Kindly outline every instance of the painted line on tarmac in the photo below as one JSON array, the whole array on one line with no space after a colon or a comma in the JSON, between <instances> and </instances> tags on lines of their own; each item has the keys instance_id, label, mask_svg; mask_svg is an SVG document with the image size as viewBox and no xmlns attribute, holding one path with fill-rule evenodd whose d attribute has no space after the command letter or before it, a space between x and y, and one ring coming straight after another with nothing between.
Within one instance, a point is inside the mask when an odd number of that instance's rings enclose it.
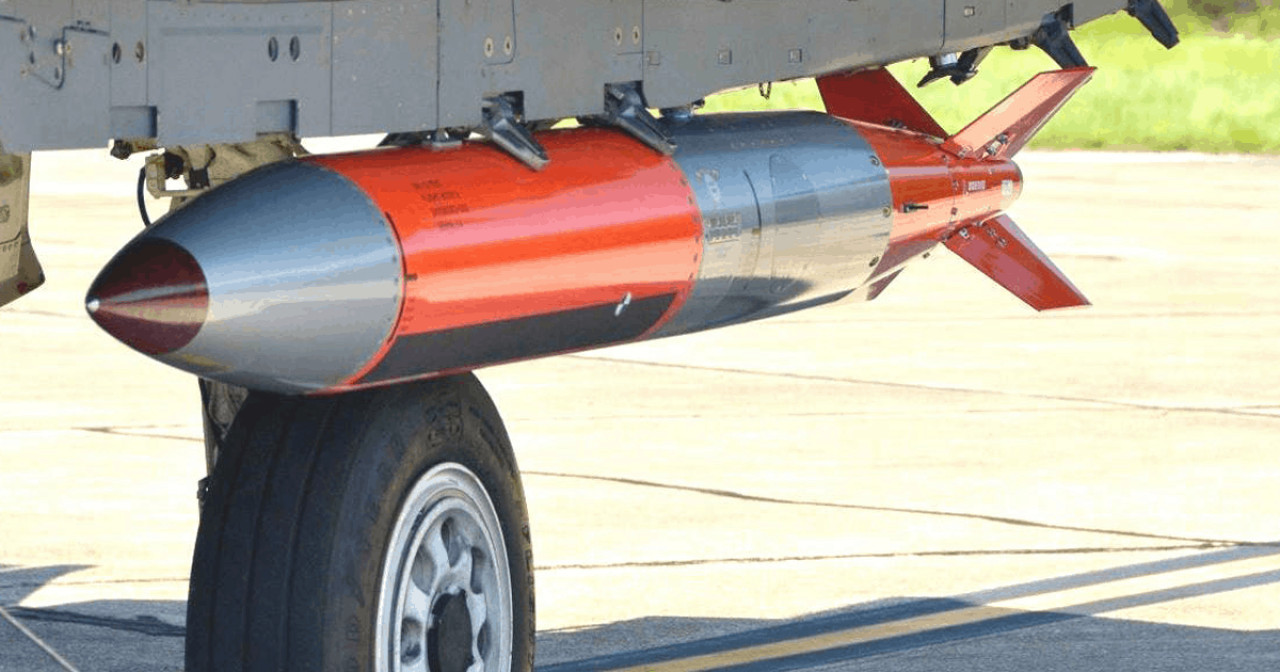
<instances>
[{"instance_id":1,"label":"painted line on tarmac","mask_svg":"<svg viewBox=\"0 0 1280 672\"><path fill-rule=\"evenodd\" d=\"M1038 581L948 598L937 598L795 622L717 638L542 667L538 672L694 672L708 670L740 672L775 672L843 662L1002 633L1160 603L1280 583L1280 546L1256 546L1204 553Z\"/></svg>"},{"instance_id":2,"label":"painted line on tarmac","mask_svg":"<svg viewBox=\"0 0 1280 672\"><path fill-rule=\"evenodd\" d=\"M40 638L14 617L4 608L0 606L0 617L7 621L21 633L40 648L45 653L67 672L79 672L79 670Z\"/></svg>"}]
</instances>

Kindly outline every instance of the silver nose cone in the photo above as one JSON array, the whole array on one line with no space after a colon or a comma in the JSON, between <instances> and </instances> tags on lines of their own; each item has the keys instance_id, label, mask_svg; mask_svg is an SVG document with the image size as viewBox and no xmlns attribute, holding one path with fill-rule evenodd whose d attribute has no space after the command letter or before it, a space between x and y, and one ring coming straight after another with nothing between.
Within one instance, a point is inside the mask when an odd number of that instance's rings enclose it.
<instances>
[{"instance_id":1,"label":"silver nose cone","mask_svg":"<svg viewBox=\"0 0 1280 672\"><path fill-rule=\"evenodd\" d=\"M196 336L203 325L208 313L208 294L204 276L198 264L187 251L169 241L150 238L131 243L107 265L90 288L85 306L92 318L100 327L125 344L148 355L161 355L175 351L186 345Z\"/></svg>"},{"instance_id":2,"label":"silver nose cone","mask_svg":"<svg viewBox=\"0 0 1280 672\"><path fill-rule=\"evenodd\" d=\"M189 252L204 276L207 295L207 314L197 333L179 349L151 354L161 361L204 377L238 385L285 393L305 393L323 390L352 378L373 359L389 339L399 315L403 292L401 251L392 227L363 191L342 176L306 162L287 161L257 169L202 196L169 215L129 244L131 248L165 241Z\"/></svg>"}]
</instances>

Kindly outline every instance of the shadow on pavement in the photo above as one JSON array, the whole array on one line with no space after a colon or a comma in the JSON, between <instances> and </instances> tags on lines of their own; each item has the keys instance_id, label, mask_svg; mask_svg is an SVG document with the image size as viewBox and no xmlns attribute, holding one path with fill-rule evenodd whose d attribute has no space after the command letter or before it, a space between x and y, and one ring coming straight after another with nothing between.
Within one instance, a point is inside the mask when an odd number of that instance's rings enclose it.
<instances>
[{"instance_id":1,"label":"shadow on pavement","mask_svg":"<svg viewBox=\"0 0 1280 672\"><path fill-rule=\"evenodd\" d=\"M1280 668L1280 629L1246 631L1165 624L1104 617L1109 612L1280 583L1279 544L1245 546L1023 583L947 598L915 598L863 604L793 620L656 617L538 634L539 672L705 669L752 671L874 669L1070 670L1099 669L1272 671ZM42 608L18 607L18 603L46 583L84 566L52 566L28 568L0 567L0 606L84 672L144 672L181 669L184 628L154 616L182 613L181 601L100 600ZM35 647L23 647L14 630L0 640L16 643L0 654L0 670L60 670ZM1113 585L1105 598L1072 598L1072 591ZM1120 582L1164 577L1173 579L1153 589L1136 588ZM1209 569L1214 575L1178 577L1171 573ZM1237 561L1236 572L1218 571Z\"/></svg>"},{"instance_id":2,"label":"shadow on pavement","mask_svg":"<svg viewBox=\"0 0 1280 672\"><path fill-rule=\"evenodd\" d=\"M16 605L36 590L59 577L86 569L90 569L91 565L57 565L38 567L22 567L7 565L0 565L0 606Z\"/></svg>"},{"instance_id":3,"label":"shadow on pavement","mask_svg":"<svg viewBox=\"0 0 1280 672\"><path fill-rule=\"evenodd\" d=\"M59 565L40 567L0 567L0 606L45 645L51 648L82 672L171 672L182 668L184 627L159 619L157 613L171 619L185 612L185 603L180 601L98 600L50 607L32 608L16 606L41 587L67 574L90 568L86 565ZM26 635L6 621L0 619L0 672L66 672L64 668Z\"/></svg>"},{"instance_id":4,"label":"shadow on pavement","mask_svg":"<svg viewBox=\"0 0 1280 672\"><path fill-rule=\"evenodd\" d=\"M861 605L789 621L724 619L650 618L567 631L542 633L539 637L539 672L578 672L633 669L651 671L701 669L768 672L803 669L847 669L857 662L859 669L876 669L879 656L885 669L1038 669L1248 670L1269 671L1280 668L1280 629L1248 632L1113 619L1100 615L1120 610L1280 583L1280 568L1186 582L1152 590L1120 591L1119 595L1079 602L1068 591L1240 561L1280 556L1280 545L1248 546L1013 585L952 598L922 598ZM1018 607L1018 601L1056 597L1054 606L1045 609ZM583 657L582 651L619 651L625 652Z\"/></svg>"}]
</instances>

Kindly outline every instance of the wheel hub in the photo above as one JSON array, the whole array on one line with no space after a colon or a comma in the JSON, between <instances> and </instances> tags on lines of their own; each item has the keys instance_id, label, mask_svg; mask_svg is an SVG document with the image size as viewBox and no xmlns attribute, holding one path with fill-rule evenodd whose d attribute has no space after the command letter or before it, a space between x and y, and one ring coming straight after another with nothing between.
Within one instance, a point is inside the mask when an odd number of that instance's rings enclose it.
<instances>
[{"instance_id":1,"label":"wheel hub","mask_svg":"<svg viewBox=\"0 0 1280 672\"><path fill-rule=\"evenodd\" d=\"M473 662L472 653L472 622L464 597L446 594L438 599L432 611L434 625L427 633L427 649L430 653L429 668L432 672L466 672Z\"/></svg>"},{"instance_id":2,"label":"wheel hub","mask_svg":"<svg viewBox=\"0 0 1280 672\"><path fill-rule=\"evenodd\" d=\"M382 573L377 626L377 672L510 672L513 620L510 572L501 526L492 502L477 476L461 464L444 463L428 471L413 485L401 508L387 550Z\"/></svg>"}]
</instances>

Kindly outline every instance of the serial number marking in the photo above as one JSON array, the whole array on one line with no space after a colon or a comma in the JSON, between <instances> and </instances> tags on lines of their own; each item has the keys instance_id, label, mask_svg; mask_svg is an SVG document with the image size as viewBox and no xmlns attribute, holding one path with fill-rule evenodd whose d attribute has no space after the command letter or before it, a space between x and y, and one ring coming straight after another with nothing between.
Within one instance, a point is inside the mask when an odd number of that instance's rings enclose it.
<instances>
[{"instance_id":1,"label":"serial number marking","mask_svg":"<svg viewBox=\"0 0 1280 672\"><path fill-rule=\"evenodd\" d=\"M458 203L456 204L449 204L437 206L432 208L432 213L433 217L439 217L467 213L470 209L468 205L464 203Z\"/></svg>"},{"instance_id":2,"label":"serial number marking","mask_svg":"<svg viewBox=\"0 0 1280 672\"><path fill-rule=\"evenodd\" d=\"M430 206L431 217L437 220L470 212L470 207L460 192L446 188L444 184L438 179L429 179L411 183L418 196L422 201ZM455 228L465 225L464 221L454 219L436 222L439 228Z\"/></svg>"},{"instance_id":3,"label":"serial number marking","mask_svg":"<svg viewBox=\"0 0 1280 672\"><path fill-rule=\"evenodd\" d=\"M459 200L462 198L461 194L455 191L442 191L436 192L419 193L421 199L429 203L433 202L453 200Z\"/></svg>"},{"instance_id":4,"label":"serial number marking","mask_svg":"<svg viewBox=\"0 0 1280 672\"><path fill-rule=\"evenodd\" d=\"M743 221L742 215L736 212L711 214L704 216L704 234L706 241L712 243L725 240L737 239L740 235Z\"/></svg>"}]
</instances>

